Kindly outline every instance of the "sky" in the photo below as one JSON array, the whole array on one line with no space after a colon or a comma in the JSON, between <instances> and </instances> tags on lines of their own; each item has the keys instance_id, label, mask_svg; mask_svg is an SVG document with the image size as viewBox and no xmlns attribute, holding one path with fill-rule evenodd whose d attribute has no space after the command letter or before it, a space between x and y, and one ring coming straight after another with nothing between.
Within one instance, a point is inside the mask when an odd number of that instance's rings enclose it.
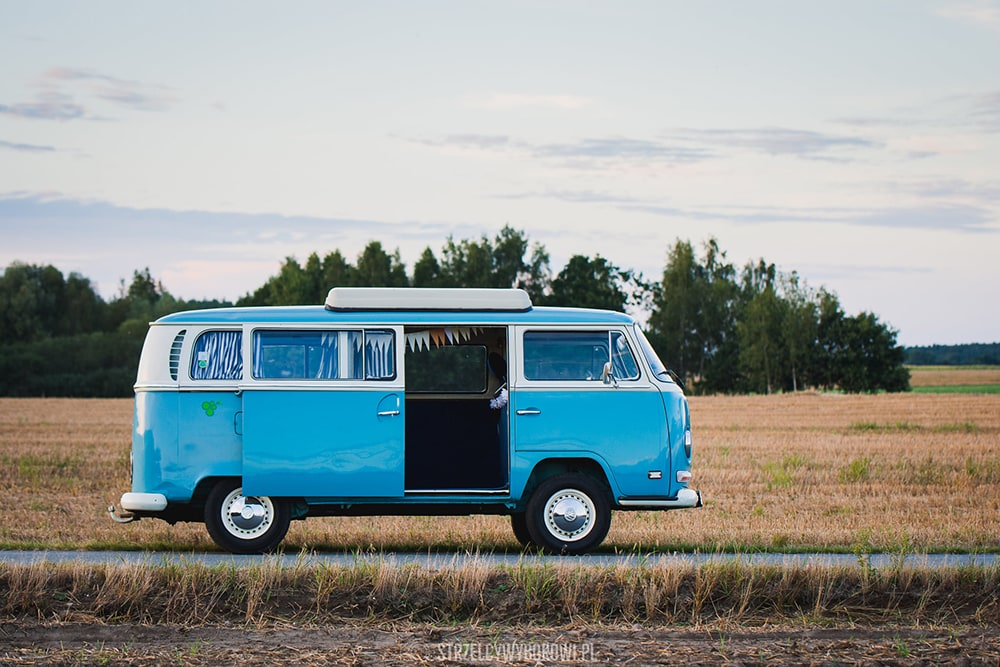
<instances>
[{"instance_id":1,"label":"sky","mask_svg":"<svg viewBox=\"0 0 1000 667\"><path fill-rule=\"evenodd\" d=\"M1000 0L939 0L512 2L449 1L140 3L109 0L93 3L0 1L0 268L18 260L84 274L108 299L145 266L178 299L235 299L260 287L290 255L300 261L338 249L352 261L372 239L399 253L410 271L425 246L438 253L448 238L477 239L509 225L547 248L555 272L574 254L597 255L658 280L675 241L690 241L698 250L712 237L737 267L760 258L838 295L846 313L873 312L907 345L1000 342Z\"/></svg>"}]
</instances>

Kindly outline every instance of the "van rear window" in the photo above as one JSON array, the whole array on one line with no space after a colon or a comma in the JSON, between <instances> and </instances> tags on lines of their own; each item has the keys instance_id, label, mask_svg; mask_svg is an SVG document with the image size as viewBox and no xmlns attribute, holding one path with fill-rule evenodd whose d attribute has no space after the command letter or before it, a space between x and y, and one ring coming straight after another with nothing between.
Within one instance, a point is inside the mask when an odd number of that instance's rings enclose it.
<instances>
[{"instance_id":1,"label":"van rear window","mask_svg":"<svg viewBox=\"0 0 1000 667\"><path fill-rule=\"evenodd\" d=\"M191 362L190 375L193 380L238 380L242 378L243 365L242 356L242 333L238 331L206 331L199 336L194 345Z\"/></svg>"}]
</instances>

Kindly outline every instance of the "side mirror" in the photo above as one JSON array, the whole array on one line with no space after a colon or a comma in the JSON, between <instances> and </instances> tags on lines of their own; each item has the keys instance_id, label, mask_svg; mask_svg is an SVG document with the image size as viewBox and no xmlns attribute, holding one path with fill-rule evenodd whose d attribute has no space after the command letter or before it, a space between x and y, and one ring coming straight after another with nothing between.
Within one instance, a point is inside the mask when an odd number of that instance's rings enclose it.
<instances>
[{"instance_id":1,"label":"side mirror","mask_svg":"<svg viewBox=\"0 0 1000 667\"><path fill-rule=\"evenodd\" d=\"M602 384L609 385L613 383L617 387L618 385L617 380L614 375L612 364L610 361L604 364L601 376Z\"/></svg>"}]
</instances>

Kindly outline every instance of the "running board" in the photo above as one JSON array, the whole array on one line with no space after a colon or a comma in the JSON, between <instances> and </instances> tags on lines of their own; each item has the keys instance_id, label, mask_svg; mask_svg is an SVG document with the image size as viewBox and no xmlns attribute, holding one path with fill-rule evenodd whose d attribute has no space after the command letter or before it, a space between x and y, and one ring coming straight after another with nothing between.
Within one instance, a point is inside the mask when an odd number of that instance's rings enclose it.
<instances>
[{"instance_id":1,"label":"running board","mask_svg":"<svg viewBox=\"0 0 1000 667\"><path fill-rule=\"evenodd\" d=\"M403 494L407 496L414 495L500 495L507 496L510 492L508 487L504 489L405 489Z\"/></svg>"}]
</instances>

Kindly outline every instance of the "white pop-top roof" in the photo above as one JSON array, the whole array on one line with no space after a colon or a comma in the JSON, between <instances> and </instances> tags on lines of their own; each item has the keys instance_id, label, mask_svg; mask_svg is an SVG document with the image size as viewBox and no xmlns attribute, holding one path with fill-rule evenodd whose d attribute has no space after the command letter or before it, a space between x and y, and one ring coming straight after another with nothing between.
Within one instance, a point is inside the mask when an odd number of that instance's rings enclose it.
<instances>
[{"instance_id":1,"label":"white pop-top roof","mask_svg":"<svg viewBox=\"0 0 1000 667\"><path fill-rule=\"evenodd\" d=\"M369 288L337 287L330 290L325 305L327 309L337 311L354 311L359 310L458 311L464 310L525 312L532 309L532 303L528 294L522 289L448 288Z\"/></svg>"}]
</instances>

